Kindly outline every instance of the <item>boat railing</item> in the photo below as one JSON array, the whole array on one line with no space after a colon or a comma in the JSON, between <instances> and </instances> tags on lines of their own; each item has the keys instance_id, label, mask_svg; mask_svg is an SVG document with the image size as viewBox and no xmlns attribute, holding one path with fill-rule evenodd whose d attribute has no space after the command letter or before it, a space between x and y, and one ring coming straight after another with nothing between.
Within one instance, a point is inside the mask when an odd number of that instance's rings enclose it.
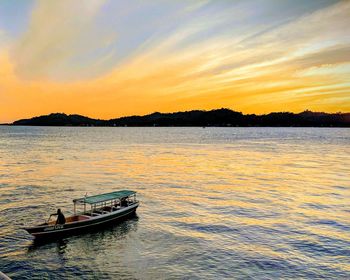
<instances>
[{"instance_id":1,"label":"boat railing","mask_svg":"<svg viewBox=\"0 0 350 280\"><path fill-rule=\"evenodd\" d=\"M91 217L93 216L97 216L110 213L135 204L139 202L136 198L136 193L132 193L131 195L120 197L115 198L108 200L98 201L95 203L91 203L91 197L87 197L82 198L73 200L74 204L74 214L76 215L78 214L76 210L77 205L83 205L84 209L80 214L86 215ZM87 207L88 204L91 207ZM90 198L90 202L88 199Z\"/></svg>"},{"instance_id":2,"label":"boat railing","mask_svg":"<svg viewBox=\"0 0 350 280\"><path fill-rule=\"evenodd\" d=\"M117 211L135 204L139 202L136 200L131 200L133 201L128 201L127 204L123 205L123 206L119 204L115 204L111 206L102 206L92 207L92 210L89 210L85 212L81 213L81 215L92 216L99 216L105 214L106 214Z\"/></svg>"}]
</instances>

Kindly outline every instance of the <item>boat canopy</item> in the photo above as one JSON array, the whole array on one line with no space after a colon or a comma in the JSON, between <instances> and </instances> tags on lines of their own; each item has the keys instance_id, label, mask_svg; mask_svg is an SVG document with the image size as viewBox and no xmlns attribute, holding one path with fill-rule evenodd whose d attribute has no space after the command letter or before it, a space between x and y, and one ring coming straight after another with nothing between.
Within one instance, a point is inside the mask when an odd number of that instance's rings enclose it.
<instances>
[{"instance_id":1,"label":"boat canopy","mask_svg":"<svg viewBox=\"0 0 350 280\"><path fill-rule=\"evenodd\" d=\"M83 198L75 199L72 201L75 203L91 204L95 204L113 200L125 198L136 194L136 192L135 191L127 190L120 190L122 191L117 191L103 194L92 196L88 196Z\"/></svg>"}]
</instances>

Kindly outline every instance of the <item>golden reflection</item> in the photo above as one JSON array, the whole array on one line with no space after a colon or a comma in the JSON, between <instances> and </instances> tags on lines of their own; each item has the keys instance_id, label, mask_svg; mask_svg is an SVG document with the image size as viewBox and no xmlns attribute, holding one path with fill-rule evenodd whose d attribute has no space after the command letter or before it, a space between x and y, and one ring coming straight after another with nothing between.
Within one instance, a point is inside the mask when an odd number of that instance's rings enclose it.
<instances>
[{"instance_id":1,"label":"golden reflection","mask_svg":"<svg viewBox=\"0 0 350 280\"><path fill-rule=\"evenodd\" d=\"M311 132L307 129L218 128L58 128L31 128L31 149L27 149L27 138L18 135L10 140L2 134L1 139L0 158L5 165L1 165L2 185L0 201L3 201L2 210L9 211L14 208L29 209L30 217L23 216L21 210L13 214L18 223L33 222L47 217L46 213L60 207L68 214L72 211L72 199L86 193L91 195L114 190L118 188L129 188L138 191L141 204L139 211L140 218L138 229L142 232L150 228L180 248L187 248L183 239L200 251L200 244L242 254L252 252L265 258L290 260L294 258L311 264L310 250L335 246L350 241L347 228L348 213L344 207L347 203L349 179L346 174L349 151L347 146L340 147L334 143L346 138L346 130L331 130L339 137L329 142L325 137L329 131L324 129L316 130L317 138L310 140L306 134ZM141 238L136 242L146 250L148 243ZM333 266L347 271L350 266L338 263ZM242 133L250 135L242 138Z\"/></svg>"}]
</instances>

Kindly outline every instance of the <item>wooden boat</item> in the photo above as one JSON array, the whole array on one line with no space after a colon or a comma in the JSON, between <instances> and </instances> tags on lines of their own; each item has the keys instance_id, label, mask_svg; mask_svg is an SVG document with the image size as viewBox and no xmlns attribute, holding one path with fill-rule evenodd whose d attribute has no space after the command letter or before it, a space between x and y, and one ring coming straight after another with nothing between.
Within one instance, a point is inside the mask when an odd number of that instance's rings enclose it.
<instances>
[{"instance_id":1,"label":"wooden boat","mask_svg":"<svg viewBox=\"0 0 350 280\"><path fill-rule=\"evenodd\" d=\"M38 238L53 238L88 230L88 229L99 228L108 223L114 223L127 218L135 214L136 210L139 205L139 201L136 200L136 192L128 190L123 190L92 196L85 196L85 197L73 200L74 206L74 215L66 218L66 224L56 224L56 221L51 221L32 227L23 228L29 233ZM83 210L81 213L77 213L77 206L83 206Z\"/></svg>"}]
</instances>

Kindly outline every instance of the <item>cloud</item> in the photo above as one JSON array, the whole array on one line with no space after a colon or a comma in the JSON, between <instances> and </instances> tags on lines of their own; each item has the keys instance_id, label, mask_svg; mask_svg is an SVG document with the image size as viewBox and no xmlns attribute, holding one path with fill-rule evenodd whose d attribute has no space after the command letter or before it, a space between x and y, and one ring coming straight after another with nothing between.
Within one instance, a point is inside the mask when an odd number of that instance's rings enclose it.
<instances>
[{"instance_id":1,"label":"cloud","mask_svg":"<svg viewBox=\"0 0 350 280\"><path fill-rule=\"evenodd\" d=\"M16 66L15 71L20 77L25 79L46 78L60 79L65 77L64 71L66 71L67 75L71 74L69 61L79 56L81 52L86 53L92 52L103 44L103 38L98 34L89 32L96 14L104 2L103 0L86 0L83 5L78 1L65 0L55 1L43 1L38 1L34 9L28 29L23 35L15 44L12 54Z\"/></svg>"},{"instance_id":2,"label":"cloud","mask_svg":"<svg viewBox=\"0 0 350 280\"><path fill-rule=\"evenodd\" d=\"M0 66L0 89L7 99L3 114L14 116L26 111L26 116L57 111L85 114L93 117L110 118L124 115L148 113L154 111L168 111L187 110L196 108L209 109L217 107L228 107L248 113L264 113L278 110L301 111L307 108L317 110L349 111L350 68L349 64L350 36L347 28L350 24L350 2L345 1L306 13L288 13L288 5L283 8L284 21L272 5L254 10L254 1L212 1L196 6L193 0L191 9L186 10L183 1L156 2L151 7L145 2L131 2L127 5L120 1L92 2L83 9L79 1L47 2L38 2L27 32L16 42L10 59L6 58Z\"/></svg>"},{"instance_id":3,"label":"cloud","mask_svg":"<svg viewBox=\"0 0 350 280\"><path fill-rule=\"evenodd\" d=\"M350 62L350 44L348 45L341 45L323 49L317 52L305 55L298 59L294 61L300 68L321 67L325 65L336 64L345 64Z\"/></svg>"},{"instance_id":4,"label":"cloud","mask_svg":"<svg viewBox=\"0 0 350 280\"><path fill-rule=\"evenodd\" d=\"M271 103L276 107L289 104L295 108L298 103L301 110L305 100L327 100L331 105L332 99L344 95L338 88L338 83L350 81L345 74L340 77L304 77L299 74L310 68L321 67L328 64L348 63L350 46L346 26L350 26L350 19L347 15L350 11L350 3L343 2L286 23L254 36L250 34L239 38L230 38L229 34L216 36L195 42L189 45L182 43L195 34L198 30L183 26L172 36L159 42L154 46L118 67L106 80L112 83L117 87L130 92L134 91L142 84L142 92L148 92L154 98L158 97L157 102L161 102L166 95L168 104L198 104L197 107L208 107L225 103L233 107L238 105L245 110L250 110L257 105L256 101L269 100L270 105L264 108L271 108ZM313 99L307 99L313 94ZM270 109L262 109L266 112Z\"/></svg>"},{"instance_id":5,"label":"cloud","mask_svg":"<svg viewBox=\"0 0 350 280\"><path fill-rule=\"evenodd\" d=\"M277 12L272 2L268 1L263 6L250 1L221 2L209 1L190 1L186 4L179 1L157 1L151 4L134 1L126 4L122 1L109 1L87 0L83 5L77 1L62 0L64 1L39 1L34 9L28 30L17 42L12 53L16 72L23 79L47 79L59 81L71 81L91 78L102 75L114 69L118 69L127 63L131 64L140 63L146 59L156 61L160 59L167 64L181 64L183 60L202 60L201 66L190 71L196 73L210 71L215 74L247 66L253 68L257 64L269 61L285 59L294 52L299 52L309 45L313 46L318 42L331 41L330 46L335 44L335 40L343 40L348 36L345 30L349 21L346 16L349 11L349 5L343 3L326 9L322 9L311 15L300 16L300 11L287 13L294 6L287 0ZM282 16L287 16L288 20L281 21Z\"/></svg>"},{"instance_id":6,"label":"cloud","mask_svg":"<svg viewBox=\"0 0 350 280\"><path fill-rule=\"evenodd\" d=\"M1 49L1 48L5 48L9 43L9 39L5 31L0 29L0 51Z\"/></svg>"}]
</instances>

